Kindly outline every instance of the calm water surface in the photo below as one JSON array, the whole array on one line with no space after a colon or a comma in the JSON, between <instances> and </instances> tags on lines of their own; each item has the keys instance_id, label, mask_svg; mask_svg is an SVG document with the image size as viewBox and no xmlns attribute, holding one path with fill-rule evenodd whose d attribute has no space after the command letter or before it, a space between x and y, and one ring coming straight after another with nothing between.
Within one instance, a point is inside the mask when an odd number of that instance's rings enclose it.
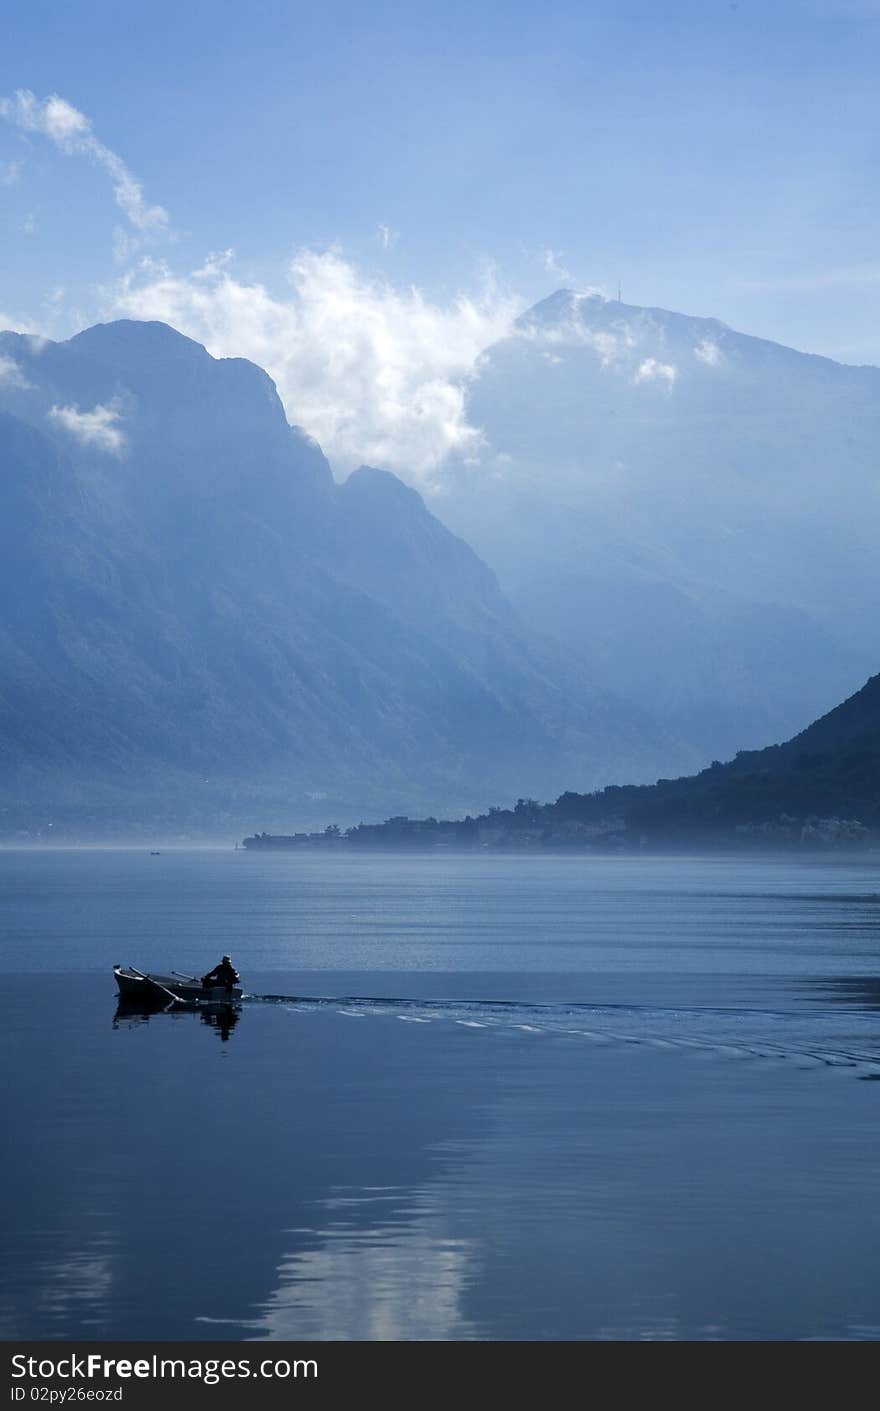
<instances>
[{"instance_id":1,"label":"calm water surface","mask_svg":"<svg viewBox=\"0 0 880 1411\"><path fill-rule=\"evenodd\" d=\"M221 852L24 852L0 851L0 961L6 998L3 1032L4 1219L0 1240L0 1335L7 1338L293 1338L876 1339L880 1333L880 1110L880 864L551 858L304 858ZM229 950L250 992L232 1024L201 1014L117 1015L111 963L199 972Z\"/></svg>"}]
</instances>

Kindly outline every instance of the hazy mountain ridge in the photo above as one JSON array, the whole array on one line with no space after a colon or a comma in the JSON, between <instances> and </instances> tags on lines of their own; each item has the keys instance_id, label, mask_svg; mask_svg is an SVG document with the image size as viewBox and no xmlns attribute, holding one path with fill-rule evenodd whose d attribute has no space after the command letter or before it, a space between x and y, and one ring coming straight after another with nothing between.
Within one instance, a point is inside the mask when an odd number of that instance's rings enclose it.
<instances>
[{"instance_id":1,"label":"hazy mountain ridge","mask_svg":"<svg viewBox=\"0 0 880 1411\"><path fill-rule=\"evenodd\" d=\"M218 359L164 325L124 322L89 329L63 345L0 334L0 522L2 587L8 608L0 632L0 740L4 827L145 825L238 828L243 817L319 820L324 811L382 811L420 801L429 808L492 797L526 772L537 788L576 774L586 781L652 775L663 758L684 754L642 715L593 690L585 670L568 666L563 653L525 630L485 564L430 514L418 496L390 475L364 468L338 487L317 444L288 423L270 378L246 360Z\"/></svg>"},{"instance_id":2,"label":"hazy mountain ridge","mask_svg":"<svg viewBox=\"0 0 880 1411\"><path fill-rule=\"evenodd\" d=\"M520 797L515 806L457 820L393 818L380 825L363 825L348 829L343 836L288 839L257 835L245 841L254 850L283 846L400 849L448 848L604 851L654 849L875 849L880 843L880 675L875 675L857 693L784 744L742 753L725 765L718 762L694 776L662 780L647 786L614 786L589 794L565 792L553 804Z\"/></svg>"},{"instance_id":3,"label":"hazy mountain ridge","mask_svg":"<svg viewBox=\"0 0 880 1411\"><path fill-rule=\"evenodd\" d=\"M480 466L454 466L437 513L492 563L523 617L588 659L599 683L633 700L650 700L672 731L715 755L785 737L850 692L875 668L876 644L872 623L880 609L880 581L873 552L880 523L880 369L848 366L735 332L721 323L561 290L522 316L512 335L484 354L470 392L469 416L486 438Z\"/></svg>"},{"instance_id":4,"label":"hazy mountain ridge","mask_svg":"<svg viewBox=\"0 0 880 1411\"><path fill-rule=\"evenodd\" d=\"M729 764L716 763L695 777L660 781L653 786L607 790L588 799L574 795L565 796L556 804L564 816L593 817L610 806L624 818L627 832L656 840L834 845L880 841L880 675L875 675L855 694L788 741L757 751L742 751Z\"/></svg>"}]
</instances>

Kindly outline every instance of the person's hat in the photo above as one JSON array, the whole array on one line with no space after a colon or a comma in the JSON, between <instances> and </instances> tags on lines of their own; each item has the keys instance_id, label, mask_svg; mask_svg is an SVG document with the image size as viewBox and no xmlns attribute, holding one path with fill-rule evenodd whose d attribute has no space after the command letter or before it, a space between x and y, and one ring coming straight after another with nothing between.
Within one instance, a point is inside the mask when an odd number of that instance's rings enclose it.
<instances>
[{"instance_id":1,"label":"person's hat","mask_svg":"<svg viewBox=\"0 0 880 1411\"><path fill-rule=\"evenodd\" d=\"M230 961L231 957L228 955L223 955L222 960L225 961Z\"/></svg>"}]
</instances>

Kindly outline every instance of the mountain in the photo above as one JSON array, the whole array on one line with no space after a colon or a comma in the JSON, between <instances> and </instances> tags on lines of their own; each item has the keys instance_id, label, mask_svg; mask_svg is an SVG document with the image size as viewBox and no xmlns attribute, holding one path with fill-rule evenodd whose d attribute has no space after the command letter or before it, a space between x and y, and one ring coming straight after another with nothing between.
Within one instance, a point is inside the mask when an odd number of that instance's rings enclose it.
<instances>
[{"instance_id":1,"label":"mountain","mask_svg":"<svg viewBox=\"0 0 880 1411\"><path fill-rule=\"evenodd\" d=\"M630 700L648 703L672 734L690 740L707 759L790 735L853 690L875 668L880 590L875 548L880 524L880 369L842 365L735 332L721 323L562 290L523 315L509 337L485 352L470 390L469 418L484 433L481 456L451 467L437 512L488 560L523 618L589 662L594 681Z\"/></svg>"},{"instance_id":2,"label":"mountain","mask_svg":"<svg viewBox=\"0 0 880 1411\"><path fill-rule=\"evenodd\" d=\"M419 496L389 474L364 467L339 486L317 444L287 420L269 376L244 359L220 359L163 324L123 321L91 328L62 344L11 334L0 335L0 680L0 834L106 836L146 829L211 834L258 822L310 824L418 804L426 808L478 806L525 777L536 790L557 787L573 774L587 785L614 777L646 778L666 760L689 755L643 715L593 687L587 670L523 625L484 561L429 513Z\"/></svg>"},{"instance_id":3,"label":"mountain","mask_svg":"<svg viewBox=\"0 0 880 1411\"><path fill-rule=\"evenodd\" d=\"M876 843L880 838L880 675L875 675L854 695L783 744L756 751L742 751L728 764L715 763L695 777L660 781L652 787L611 789L588 798L566 794L554 805L558 817L591 820L614 813L624 821L624 834L651 842L797 844L816 846Z\"/></svg>"},{"instance_id":4,"label":"mountain","mask_svg":"<svg viewBox=\"0 0 880 1411\"><path fill-rule=\"evenodd\" d=\"M857 693L784 744L740 753L728 764L715 763L695 776L660 781L650 786L614 786L588 794L566 792L550 805L520 797L515 807L455 821L392 819L382 825L361 825L332 843L336 846L379 848L446 847L604 850L633 849L783 849L873 848L880 844L880 675L873 676ZM275 847L288 841L257 836L246 841L253 848ZM311 839L306 845L322 845L324 839Z\"/></svg>"}]
</instances>

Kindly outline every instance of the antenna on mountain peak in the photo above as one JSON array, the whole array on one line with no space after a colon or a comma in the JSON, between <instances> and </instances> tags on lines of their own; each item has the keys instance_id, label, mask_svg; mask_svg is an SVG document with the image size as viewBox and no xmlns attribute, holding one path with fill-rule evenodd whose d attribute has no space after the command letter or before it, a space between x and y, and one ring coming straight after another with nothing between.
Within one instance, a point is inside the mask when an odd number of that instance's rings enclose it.
<instances>
[{"instance_id":1,"label":"antenna on mountain peak","mask_svg":"<svg viewBox=\"0 0 880 1411\"><path fill-rule=\"evenodd\" d=\"M618 302L622 302L621 285L619 280L618 285Z\"/></svg>"}]
</instances>

